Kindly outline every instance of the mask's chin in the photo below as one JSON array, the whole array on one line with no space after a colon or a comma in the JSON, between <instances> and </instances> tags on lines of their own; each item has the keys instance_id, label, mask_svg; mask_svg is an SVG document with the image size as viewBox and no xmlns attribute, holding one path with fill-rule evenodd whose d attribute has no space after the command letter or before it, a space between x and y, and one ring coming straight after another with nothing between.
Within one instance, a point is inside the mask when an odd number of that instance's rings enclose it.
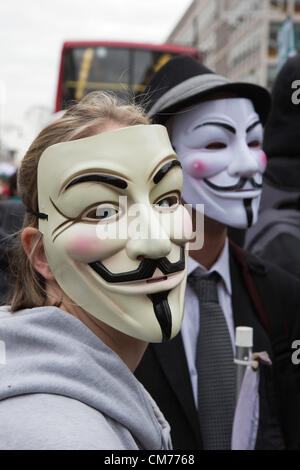
<instances>
[{"instance_id":1,"label":"mask's chin","mask_svg":"<svg viewBox=\"0 0 300 470\"><path fill-rule=\"evenodd\" d=\"M167 341L177 335L180 329L183 317L183 295L185 282L182 283L170 291L162 291L146 295L147 294L124 296L123 303L119 303L120 297L116 297L114 300L118 305L118 312L112 312L109 321L102 317L102 312L88 309L89 313L129 336L151 343L159 343ZM104 309L107 307L104 303L102 298L102 305ZM136 314L131 315L134 309Z\"/></svg>"},{"instance_id":2,"label":"mask's chin","mask_svg":"<svg viewBox=\"0 0 300 470\"><path fill-rule=\"evenodd\" d=\"M152 285L160 287L159 291L152 288L149 293L143 289L136 291L119 292L106 289L99 275L83 263L72 263L69 259L67 263L61 263L55 273L58 284L71 300L92 316L127 335L148 342L159 343L173 338L179 331L183 315L185 276L185 269L169 278L174 279L179 276L174 287L170 284L172 290L167 290L168 281L157 282Z\"/></svg>"},{"instance_id":3,"label":"mask's chin","mask_svg":"<svg viewBox=\"0 0 300 470\"><path fill-rule=\"evenodd\" d=\"M191 203L196 209L194 202L195 200L199 204L204 204L204 215L225 225L228 226L239 229L245 229L251 227L257 220L261 194L257 195L257 191L254 193L255 197L251 197L251 192L248 198L237 198L237 192L231 198L229 193L224 197L214 194L203 184L198 184L196 189L192 181L189 184L184 185L183 192L183 198L187 203Z\"/></svg>"}]
</instances>

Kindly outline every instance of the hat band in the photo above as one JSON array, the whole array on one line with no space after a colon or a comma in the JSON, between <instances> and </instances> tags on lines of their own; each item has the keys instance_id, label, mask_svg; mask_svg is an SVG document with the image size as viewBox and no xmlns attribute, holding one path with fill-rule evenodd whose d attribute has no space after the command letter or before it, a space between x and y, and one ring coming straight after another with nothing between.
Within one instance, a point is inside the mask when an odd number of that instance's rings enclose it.
<instances>
[{"instance_id":1,"label":"hat band","mask_svg":"<svg viewBox=\"0 0 300 470\"><path fill-rule=\"evenodd\" d=\"M231 83L226 78L213 73L208 73L206 74L198 75L188 79L182 82L176 86L170 89L157 100L148 113L148 117L152 117L156 114L174 105L185 100L205 91L212 89L219 86Z\"/></svg>"}]
</instances>

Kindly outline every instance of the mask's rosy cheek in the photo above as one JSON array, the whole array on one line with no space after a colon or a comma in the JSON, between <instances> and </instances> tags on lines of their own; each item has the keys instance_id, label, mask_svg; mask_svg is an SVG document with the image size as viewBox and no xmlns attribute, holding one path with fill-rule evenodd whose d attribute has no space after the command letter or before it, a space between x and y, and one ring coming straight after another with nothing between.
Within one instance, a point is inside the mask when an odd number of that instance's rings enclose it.
<instances>
[{"instance_id":1,"label":"mask's rosy cheek","mask_svg":"<svg viewBox=\"0 0 300 470\"><path fill-rule=\"evenodd\" d=\"M205 175L207 168L206 164L204 164L201 160L197 159L194 159L193 161L188 164L188 166L187 170L189 175L197 179L202 179Z\"/></svg>"},{"instance_id":2,"label":"mask's rosy cheek","mask_svg":"<svg viewBox=\"0 0 300 470\"><path fill-rule=\"evenodd\" d=\"M261 150L260 158L261 160L261 169L262 173L266 168L267 164L267 157L265 153Z\"/></svg>"},{"instance_id":3,"label":"mask's rosy cheek","mask_svg":"<svg viewBox=\"0 0 300 470\"><path fill-rule=\"evenodd\" d=\"M99 255L99 250L101 250L99 243L101 243L100 240L88 235L80 235L78 234L68 241L67 248L68 253L70 257L77 261L82 262L90 262L95 260Z\"/></svg>"}]
</instances>

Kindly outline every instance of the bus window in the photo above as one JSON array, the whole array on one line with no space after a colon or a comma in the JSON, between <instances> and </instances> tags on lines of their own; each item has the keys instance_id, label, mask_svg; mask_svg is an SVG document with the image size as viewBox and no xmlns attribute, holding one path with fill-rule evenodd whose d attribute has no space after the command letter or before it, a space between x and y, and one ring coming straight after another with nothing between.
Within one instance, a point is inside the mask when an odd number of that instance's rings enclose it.
<instances>
[{"instance_id":1,"label":"bus window","mask_svg":"<svg viewBox=\"0 0 300 470\"><path fill-rule=\"evenodd\" d=\"M64 43L62 54L56 98L55 112L66 108L73 101L79 101L86 93L96 90L112 91L121 97L133 96L143 92L148 81L157 70L172 57L181 53L189 54L200 60L197 49L169 44L157 45L134 43L107 43L99 41L93 42L80 42Z\"/></svg>"},{"instance_id":2,"label":"bus window","mask_svg":"<svg viewBox=\"0 0 300 470\"><path fill-rule=\"evenodd\" d=\"M133 63L133 79L134 91L138 92L142 92L145 88L146 85L156 71L176 54L170 54L172 53L150 50L146 50L138 49L133 51L134 56Z\"/></svg>"},{"instance_id":3,"label":"bus window","mask_svg":"<svg viewBox=\"0 0 300 470\"><path fill-rule=\"evenodd\" d=\"M79 100L86 94L91 91L98 90L110 90L116 92L116 94L121 95L128 93L129 69L129 50L103 47L89 47L87 48L71 48L65 51L65 55L63 79L63 108L71 100Z\"/></svg>"}]
</instances>

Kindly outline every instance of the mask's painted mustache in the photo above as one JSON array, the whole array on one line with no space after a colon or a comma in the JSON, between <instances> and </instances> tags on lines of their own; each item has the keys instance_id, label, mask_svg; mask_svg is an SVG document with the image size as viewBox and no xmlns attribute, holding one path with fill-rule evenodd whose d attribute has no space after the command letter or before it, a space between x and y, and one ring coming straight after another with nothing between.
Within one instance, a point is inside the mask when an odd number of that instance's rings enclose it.
<instances>
[{"instance_id":1,"label":"mask's painted mustache","mask_svg":"<svg viewBox=\"0 0 300 470\"><path fill-rule=\"evenodd\" d=\"M145 279L152 277L157 267L166 275L178 272L184 270L185 264L184 247L181 247L180 252L180 257L179 261L172 263L165 257L157 259L144 258L141 262L138 268L135 270L123 273L111 273L100 261L89 263L89 266L95 271L106 281L112 283L116 283L133 281L137 281Z\"/></svg>"},{"instance_id":2,"label":"mask's painted mustache","mask_svg":"<svg viewBox=\"0 0 300 470\"><path fill-rule=\"evenodd\" d=\"M256 182L253 177L249 178L246 178L242 177L237 184L230 186L219 186L212 183L206 179L204 179L204 181L208 186L217 191L234 191L242 189L248 181L253 185L253 189L260 189L262 188L262 184L256 183Z\"/></svg>"}]
</instances>

